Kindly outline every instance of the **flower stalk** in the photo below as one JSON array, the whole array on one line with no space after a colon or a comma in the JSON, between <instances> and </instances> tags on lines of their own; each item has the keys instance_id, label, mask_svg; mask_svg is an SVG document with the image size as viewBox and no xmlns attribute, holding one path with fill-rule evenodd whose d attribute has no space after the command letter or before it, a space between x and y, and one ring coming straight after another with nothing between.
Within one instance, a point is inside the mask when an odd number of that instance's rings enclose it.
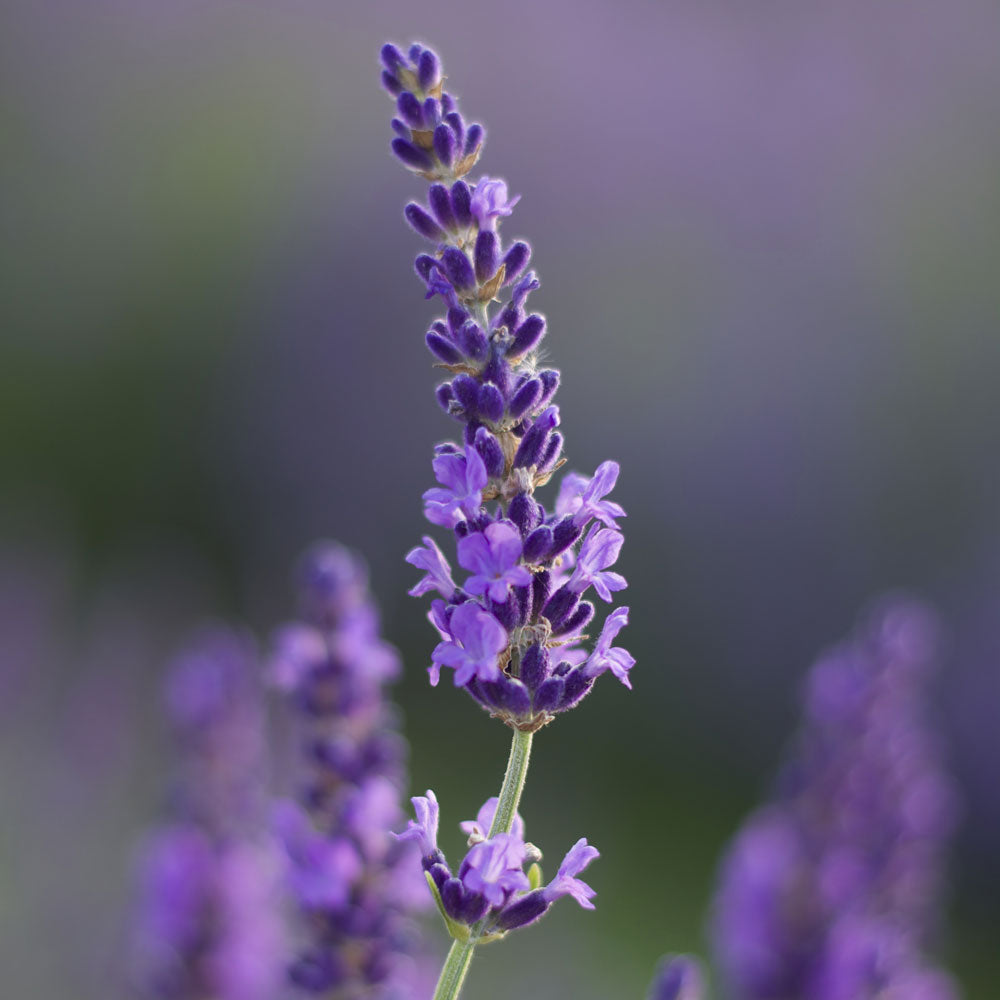
<instances>
[{"instance_id":1,"label":"flower stalk","mask_svg":"<svg viewBox=\"0 0 1000 1000\"><path fill-rule=\"evenodd\" d=\"M462 427L461 439L436 445L432 466L437 484L423 493L425 518L450 533L464 578L457 581L445 553L429 535L405 559L425 574L410 591L413 597L436 591L429 617L440 638L431 655L430 681L435 686L445 668L479 706L514 730L501 793L483 805L475 819L460 824L468 837L468 852L454 872L437 845L439 809L434 792L412 799L417 817L399 837L419 845L423 869L454 943L442 971L435 999L457 998L476 947L540 919L556 899L569 895L585 908L593 908L594 890L577 877L599 853L581 837L565 856L554 879L542 885L540 850L526 841L518 808L529 765L533 734L587 697L599 676L609 671L628 689L634 658L612 642L628 621L628 607L612 608L593 640L585 631L597 612L589 591L608 604L628 583L613 568L624 540L617 520L626 512L607 497L617 483L619 465L606 460L591 477L564 474L554 503L549 510L534 495L565 465L559 408L552 403L560 384L560 372L542 365L539 347L546 333L546 318L527 309L527 300L541 283L529 265L532 249L521 239L505 244L498 230L519 200L499 178L466 179L479 161L486 135L481 125L464 121L454 95L444 90L444 76L438 55L419 43L404 51L389 43L381 50L383 86L394 100L392 152L406 168L429 183L426 203L410 202L403 211L407 223L433 247L417 256L414 267L429 299L440 298L444 312L425 333L425 343L447 379L435 390L439 406Z\"/></svg>"}]
</instances>

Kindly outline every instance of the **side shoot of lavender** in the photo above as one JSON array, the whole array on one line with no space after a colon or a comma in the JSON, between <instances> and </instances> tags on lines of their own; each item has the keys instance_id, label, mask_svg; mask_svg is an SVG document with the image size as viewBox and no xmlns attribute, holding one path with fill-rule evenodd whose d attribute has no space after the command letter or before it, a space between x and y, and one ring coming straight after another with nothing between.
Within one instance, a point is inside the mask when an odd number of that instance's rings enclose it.
<instances>
[{"instance_id":1,"label":"side shoot of lavender","mask_svg":"<svg viewBox=\"0 0 1000 1000\"><path fill-rule=\"evenodd\" d=\"M946 974L928 964L925 956L937 927L944 847L955 820L955 795L925 717L928 675L934 659L933 627L924 608L896 601L878 610L853 638L821 658L807 678L803 722L793 756L785 766L772 801L751 816L732 843L722 865L712 926L717 959L730 1000L957 1000L958 989Z\"/></svg>"},{"instance_id":2,"label":"side shoot of lavender","mask_svg":"<svg viewBox=\"0 0 1000 1000\"><path fill-rule=\"evenodd\" d=\"M432 464L437 485L424 493L424 514L433 525L449 531L464 578L456 584L448 559L430 535L405 558L425 574L410 592L414 597L436 591L429 616L441 639L431 654L430 681L435 686L444 667L477 704L514 730L509 761L499 794L461 827L469 834L469 852L454 872L437 846L438 804L432 791L413 800L417 816L402 837L419 844L430 888L454 940L435 992L435 1000L457 998L476 946L538 920L559 897L568 895L589 909L594 891L577 877L599 853L581 837L566 855L554 880L542 885L538 850L524 840L524 825L517 811L527 772L533 734L588 695L597 677L608 671L629 688L633 657L613 642L628 620L627 606L608 613L593 642L586 632L597 610L587 594L591 589L606 603L627 584L613 569L623 541L618 522L625 512L607 497L618 479L618 464L605 461L591 478L573 473L563 476L552 510L534 496L564 463L559 408L552 403L561 376L540 363L538 349L547 329L544 317L527 309L528 296L539 287L527 242L503 242L498 229L516 205L504 181L486 176L467 180L483 149L484 128L464 121L454 96L446 91L440 61L432 50L415 43L405 53L390 43L382 48L382 84L395 101L393 152L402 164L429 184L425 202L409 202L404 216L429 249L416 258L415 269L429 299L439 297L444 312L425 333L426 344L446 378L435 391L439 405L461 428L460 440L437 444Z\"/></svg>"}]
</instances>

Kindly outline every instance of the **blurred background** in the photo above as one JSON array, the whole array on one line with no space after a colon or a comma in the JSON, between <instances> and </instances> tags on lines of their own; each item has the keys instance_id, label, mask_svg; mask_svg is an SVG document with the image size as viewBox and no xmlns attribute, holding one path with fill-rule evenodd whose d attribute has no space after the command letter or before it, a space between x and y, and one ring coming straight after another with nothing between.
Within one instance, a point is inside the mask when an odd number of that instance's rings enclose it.
<instances>
[{"instance_id":1,"label":"blurred background","mask_svg":"<svg viewBox=\"0 0 1000 1000\"><path fill-rule=\"evenodd\" d=\"M971 998L991 995L1000 974L995 932L1000 915L1000 464L997 460L1000 256L1000 9L990 0L898 4L604 0L492 4L286 1L6 0L0 5L0 309L0 970L9 995L87 1000L112 995L134 843L162 808L166 741L157 706L165 658L204 619L247 621L263 638L291 609L290 566L311 539L334 536L366 553L390 639L401 647L409 670L395 692L406 713L414 790L434 786L444 804L445 848L458 849L457 823L499 786L508 734L447 684L430 691L424 670L434 640L402 556L424 530L420 507L433 442L456 431L432 399L435 377L421 337L434 313L410 267L421 241L403 224L402 205L423 191L388 155L390 104L378 84L377 49L385 38L434 44L467 116L488 126L482 171L503 176L524 196L504 234L529 238L543 283L532 303L549 315L548 359L563 371L562 410L570 467L589 473L607 457L622 463L618 498L629 512L623 563L633 623L624 637L638 660L633 695L612 682L540 736L523 806L532 839L558 858L582 834L600 847L597 912L558 907L541 928L484 951L472 973L477 998L495 1000L512 967L537 997L640 996L660 952L704 948L704 922L719 849L767 786L795 720L798 683L808 665L881 592L900 587L936 604L949 636L934 702L966 800L944 954Z\"/></svg>"}]
</instances>

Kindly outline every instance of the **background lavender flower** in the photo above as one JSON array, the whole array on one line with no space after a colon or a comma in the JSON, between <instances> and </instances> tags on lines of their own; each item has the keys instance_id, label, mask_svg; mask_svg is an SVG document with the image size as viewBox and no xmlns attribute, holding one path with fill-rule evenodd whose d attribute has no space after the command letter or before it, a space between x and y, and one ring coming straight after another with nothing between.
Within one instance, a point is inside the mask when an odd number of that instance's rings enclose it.
<instances>
[{"instance_id":1,"label":"background lavender flower","mask_svg":"<svg viewBox=\"0 0 1000 1000\"><path fill-rule=\"evenodd\" d=\"M523 240L504 247L498 229L520 198L510 198L505 181L485 176L474 182L461 179L473 168L481 150L483 130L463 125L456 98L442 89L441 62L430 49L414 43L405 54L391 43L382 49L383 83L398 104L391 149L406 166L432 182L425 204L409 203L404 213L411 226L434 245L434 254L420 253L414 266L430 297L441 296L447 312L432 323L425 341L439 365L453 376L436 389L443 410L463 425L462 441L439 444L432 465L439 485L424 492L425 514L430 523L455 530L459 565L472 574L456 590L447 560L431 540L408 554L407 560L428 573L411 592L437 589L444 601L435 601L432 620L444 639L432 653L431 681L436 685L441 667L454 668L454 683L511 726L531 733L578 703L607 668L626 685L634 659L622 648L609 655L610 641L627 621L627 608L612 613L593 658L581 647L595 606L582 598L591 586L605 602L627 585L623 575L611 570L624 541L615 519L625 513L619 504L606 500L620 472L615 462L603 462L592 480L572 472L565 478L553 511L547 512L533 495L563 464L559 409L551 403L560 381L558 370L541 366L538 348L547 328L543 315L526 312L527 298L540 284L534 271L526 271L532 250ZM582 534L594 517L606 526Z\"/></svg>"},{"instance_id":2,"label":"background lavender flower","mask_svg":"<svg viewBox=\"0 0 1000 1000\"><path fill-rule=\"evenodd\" d=\"M352 553L330 542L316 546L302 561L299 580L301 619L277 632L271 668L272 683L285 693L293 715L298 757L298 802L279 802L274 819L289 858L291 888L303 916L303 946L289 970L290 979L304 991L345 998L416 998L421 976L410 956L416 936L411 916L428 902L416 851L392 839L389 832L401 819L400 799L405 782L406 744L397 732L398 720L383 688L400 670L396 652L381 639L363 565Z\"/></svg>"},{"instance_id":3,"label":"background lavender flower","mask_svg":"<svg viewBox=\"0 0 1000 1000\"><path fill-rule=\"evenodd\" d=\"M272 1000L282 982L285 954L280 854L267 832L263 777L265 773L264 721L254 649L245 636L220 629L205 633L174 665L167 680L166 707L176 738L178 766L171 804L171 820L151 837L141 852L132 960L134 987L139 994L160 1000Z\"/></svg>"},{"instance_id":4,"label":"background lavender flower","mask_svg":"<svg viewBox=\"0 0 1000 1000\"><path fill-rule=\"evenodd\" d=\"M927 685L935 651L933 622L925 608L892 600L873 613L854 638L823 656L809 674L804 701L804 719L795 754L782 771L772 802L752 816L732 844L722 866L712 927L718 958L732 996L738 1000L783 1000L792 996L818 1000L872 1000L876 997L957 997L945 974L926 968L924 955L938 930L943 851L955 820L955 793L942 767L938 745L925 720Z\"/></svg>"}]
</instances>

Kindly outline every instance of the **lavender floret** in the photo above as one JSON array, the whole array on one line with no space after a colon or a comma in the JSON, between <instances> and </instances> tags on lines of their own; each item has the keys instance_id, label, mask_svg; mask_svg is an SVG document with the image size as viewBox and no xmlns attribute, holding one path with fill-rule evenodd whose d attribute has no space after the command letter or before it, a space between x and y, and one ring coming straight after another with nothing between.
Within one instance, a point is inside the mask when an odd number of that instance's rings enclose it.
<instances>
[{"instance_id":1,"label":"lavender floret","mask_svg":"<svg viewBox=\"0 0 1000 1000\"><path fill-rule=\"evenodd\" d=\"M444 90L440 60L425 46L416 43L405 53L391 43L382 50L383 84L396 102L393 149L404 165L430 181L425 204L410 202L405 215L417 233L436 244L436 253L420 253L414 266L429 298L440 297L445 313L431 323L424 339L438 366L449 373L435 395L446 413L464 425L460 441L439 445L432 465L438 485L424 492L424 512L430 523L455 533L458 564L472 573L459 590L453 587L449 564L429 538L406 558L426 574L410 591L414 596L436 589L444 603L432 615L443 639L432 655L431 683L437 683L442 665L455 669L455 680L486 710L522 732L533 732L582 700L600 674L610 671L628 687L633 658L610 643L627 620L627 609L612 610L591 653L584 632L595 612L593 602L583 599L591 588L607 603L627 582L613 569L623 541L618 521L626 512L609 497L620 472L616 462L603 462L591 479L572 472L566 475L550 511L534 496L564 464L559 408L551 403L560 382L557 370L539 368L538 349L547 329L544 316L527 311L527 298L540 285L536 272L527 270L532 250L522 239L505 244L499 231L519 200L500 177L465 178L481 153L482 126L465 124L454 96ZM532 648L561 652L559 658L533 654L529 668L523 662ZM570 661L572 674L555 677L549 668Z\"/></svg>"},{"instance_id":2,"label":"lavender floret","mask_svg":"<svg viewBox=\"0 0 1000 1000\"><path fill-rule=\"evenodd\" d=\"M955 821L955 794L941 763L939 748L925 721L926 686L935 654L933 621L922 607L896 600L879 609L852 640L826 654L810 671L805 690L804 719L793 757L785 767L771 802L751 816L732 844L722 866L712 927L720 965L735 1000L777 1000L796 995L825 1000L889 997L953 1000L958 994L947 975L928 966L924 954L933 940L944 847Z\"/></svg>"}]
</instances>

